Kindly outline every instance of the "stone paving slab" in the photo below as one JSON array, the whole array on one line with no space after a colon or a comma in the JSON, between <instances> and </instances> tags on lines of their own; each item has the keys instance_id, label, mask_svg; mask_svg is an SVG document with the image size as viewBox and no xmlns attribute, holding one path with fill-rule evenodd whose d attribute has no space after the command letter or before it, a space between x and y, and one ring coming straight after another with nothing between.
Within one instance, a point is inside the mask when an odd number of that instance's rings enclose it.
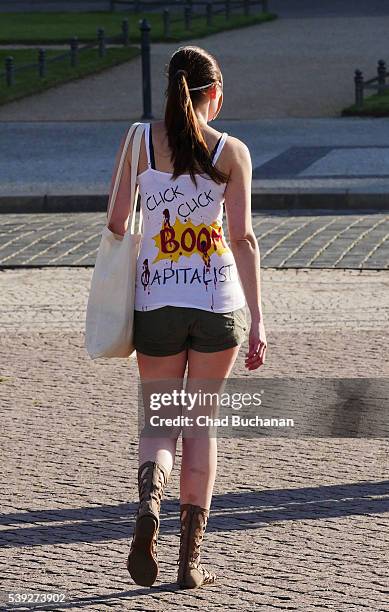
<instances>
[{"instance_id":1,"label":"stone paving slab","mask_svg":"<svg viewBox=\"0 0 389 612\"><path fill-rule=\"evenodd\" d=\"M252 161L252 210L319 210L374 212L389 210L389 179L385 157L389 148L388 122L384 119L289 119L217 122L219 131L224 131L246 143L250 150ZM96 212L106 209L114 159L119 142L128 127L128 122L86 122L27 122L3 122L0 146L0 213L65 212Z\"/></svg>"},{"instance_id":2,"label":"stone paving slab","mask_svg":"<svg viewBox=\"0 0 389 612\"><path fill-rule=\"evenodd\" d=\"M273 213L252 212L253 226L261 252L261 263L264 268L310 268L389 269L389 214L336 214ZM101 233L106 221L106 213L53 213L25 215L21 214L0 215L0 267L21 266L94 266L101 237ZM228 238L228 229L224 219L224 229Z\"/></svg>"},{"instance_id":3,"label":"stone paving slab","mask_svg":"<svg viewBox=\"0 0 389 612\"><path fill-rule=\"evenodd\" d=\"M215 121L215 128L241 140L249 147L252 162L254 190L292 187L296 191L302 188L337 190L359 192L389 190L388 166L384 158L389 149L389 122L384 118L376 119L362 118L310 119L284 118L252 121ZM0 195L4 197L14 195L107 195L116 153L121 139L131 123L127 121L50 121L45 122L19 121L1 122L0 161Z\"/></svg>"},{"instance_id":4,"label":"stone paving slab","mask_svg":"<svg viewBox=\"0 0 389 612\"><path fill-rule=\"evenodd\" d=\"M2 590L67 591L69 601L57 609L64 610L227 610L377 612L386 610L387 577L384 564L388 543L388 441L370 439L225 439L219 446L219 466L210 519L203 547L203 561L218 572L219 584L196 592L179 591L175 585L178 532L180 442L175 467L163 502L160 544L161 574L153 589L141 588L131 582L124 565L136 510L136 467L137 437L136 364L134 360L90 360L84 351L83 318L92 268L59 268L3 270L0 274L0 407L4 440L0 475L3 494L0 524ZM263 270L261 274L269 347L266 365L249 375L257 379L282 376L387 377L388 272L340 270ZM243 366L244 345L231 375L248 376Z\"/></svg>"}]
</instances>

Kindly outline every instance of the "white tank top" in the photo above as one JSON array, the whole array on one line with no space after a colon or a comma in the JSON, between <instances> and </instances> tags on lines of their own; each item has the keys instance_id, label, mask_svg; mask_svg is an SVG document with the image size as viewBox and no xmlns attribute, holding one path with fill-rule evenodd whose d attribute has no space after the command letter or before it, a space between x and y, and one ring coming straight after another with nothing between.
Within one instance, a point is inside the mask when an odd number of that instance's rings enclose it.
<instances>
[{"instance_id":1,"label":"white tank top","mask_svg":"<svg viewBox=\"0 0 389 612\"><path fill-rule=\"evenodd\" d=\"M151 310L168 305L198 308L215 312L228 312L245 306L246 302L233 254L226 241L222 227L225 184L217 184L207 175L196 174L197 190L189 174L183 174L173 181L170 173L156 170L150 123L146 123L144 134L147 154L148 168L137 176L143 219L143 232L137 264L135 303L135 310ZM224 131L212 153L213 165L217 161L228 134Z\"/></svg>"}]
</instances>

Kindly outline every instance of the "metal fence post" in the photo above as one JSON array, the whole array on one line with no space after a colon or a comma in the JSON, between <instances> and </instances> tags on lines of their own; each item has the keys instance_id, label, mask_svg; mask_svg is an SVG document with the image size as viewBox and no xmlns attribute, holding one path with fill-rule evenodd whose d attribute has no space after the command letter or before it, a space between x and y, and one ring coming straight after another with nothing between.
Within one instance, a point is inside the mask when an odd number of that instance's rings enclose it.
<instances>
[{"instance_id":1,"label":"metal fence post","mask_svg":"<svg viewBox=\"0 0 389 612\"><path fill-rule=\"evenodd\" d=\"M262 11L263 13L267 13L269 12L268 9L268 0L262 0Z\"/></svg>"},{"instance_id":2,"label":"metal fence post","mask_svg":"<svg viewBox=\"0 0 389 612\"><path fill-rule=\"evenodd\" d=\"M113 12L115 8L115 2L114 0L110 0L110 11Z\"/></svg>"},{"instance_id":3,"label":"metal fence post","mask_svg":"<svg viewBox=\"0 0 389 612\"><path fill-rule=\"evenodd\" d=\"M138 15L141 9L141 1L139 0L135 0L134 5L134 12Z\"/></svg>"},{"instance_id":4,"label":"metal fence post","mask_svg":"<svg viewBox=\"0 0 389 612\"><path fill-rule=\"evenodd\" d=\"M250 12L250 7L249 0L244 0L243 4L244 8L244 14L245 16L249 16Z\"/></svg>"},{"instance_id":5,"label":"metal fence post","mask_svg":"<svg viewBox=\"0 0 389 612\"><path fill-rule=\"evenodd\" d=\"M378 94L382 94L385 92L386 80L386 64L384 60L379 60L378 63L377 67L378 85Z\"/></svg>"},{"instance_id":6,"label":"metal fence post","mask_svg":"<svg viewBox=\"0 0 389 612\"><path fill-rule=\"evenodd\" d=\"M231 19L230 18L231 10L231 4L230 0L226 0L225 3L225 15L227 20Z\"/></svg>"},{"instance_id":7,"label":"metal fence post","mask_svg":"<svg viewBox=\"0 0 389 612\"><path fill-rule=\"evenodd\" d=\"M97 32L98 44L98 53L99 57L103 57L106 55L105 38L105 32L104 28L98 28Z\"/></svg>"},{"instance_id":8,"label":"metal fence post","mask_svg":"<svg viewBox=\"0 0 389 612\"><path fill-rule=\"evenodd\" d=\"M363 85L364 81L363 76L363 72L357 69L355 72L354 80L355 86L355 104L358 109L361 109L363 105Z\"/></svg>"},{"instance_id":9,"label":"metal fence post","mask_svg":"<svg viewBox=\"0 0 389 612\"><path fill-rule=\"evenodd\" d=\"M13 56L7 56L5 59L6 85L9 86L13 85L14 81L14 60Z\"/></svg>"},{"instance_id":10,"label":"metal fence post","mask_svg":"<svg viewBox=\"0 0 389 612\"><path fill-rule=\"evenodd\" d=\"M163 11L163 15L164 33L164 37L166 38L170 36L170 14L169 9L165 8Z\"/></svg>"},{"instance_id":11,"label":"metal fence post","mask_svg":"<svg viewBox=\"0 0 389 612\"><path fill-rule=\"evenodd\" d=\"M191 25L192 9L190 5L184 7L184 11L185 27L188 31L189 30L191 29Z\"/></svg>"},{"instance_id":12,"label":"metal fence post","mask_svg":"<svg viewBox=\"0 0 389 612\"><path fill-rule=\"evenodd\" d=\"M73 36L70 42L70 62L72 67L73 67L77 66L78 62L78 38Z\"/></svg>"},{"instance_id":13,"label":"metal fence post","mask_svg":"<svg viewBox=\"0 0 389 612\"><path fill-rule=\"evenodd\" d=\"M208 1L206 5L206 20L207 26L211 26L212 24L212 2Z\"/></svg>"},{"instance_id":14,"label":"metal fence post","mask_svg":"<svg viewBox=\"0 0 389 612\"><path fill-rule=\"evenodd\" d=\"M129 42L129 25L128 18L126 18L122 20L122 32L123 46L128 46Z\"/></svg>"},{"instance_id":15,"label":"metal fence post","mask_svg":"<svg viewBox=\"0 0 389 612\"><path fill-rule=\"evenodd\" d=\"M142 119L151 119L153 118L151 106L151 73L150 50L150 36L149 34L151 29L148 22L145 18L139 21L139 24L141 36L141 48L142 70L142 81L143 103L143 112Z\"/></svg>"},{"instance_id":16,"label":"metal fence post","mask_svg":"<svg viewBox=\"0 0 389 612\"><path fill-rule=\"evenodd\" d=\"M39 47L38 52L38 67L39 77L42 78L46 76L46 53L45 49Z\"/></svg>"}]
</instances>

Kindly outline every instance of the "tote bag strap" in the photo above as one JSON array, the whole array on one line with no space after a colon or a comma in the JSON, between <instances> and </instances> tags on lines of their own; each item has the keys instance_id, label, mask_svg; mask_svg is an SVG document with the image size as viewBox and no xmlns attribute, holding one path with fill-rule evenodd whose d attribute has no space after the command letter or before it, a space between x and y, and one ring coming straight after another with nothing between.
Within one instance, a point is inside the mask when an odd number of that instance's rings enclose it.
<instances>
[{"instance_id":1,"label":"tote bag strap","mask_svg":"<svg viewBox=\"0 0 389 612\"><path fill-rule=\"evenodd\" d=\"M136 207L139 189L140 188L136 184L137 173L139 158L142 135L146 127L144 123L139 123L134 136L132 149L131 174L131 199L132 207L130 213L129 224L130 232L133 234L135 230L135 221ZM143 219L142 214L142 208L140 207L139 215L138 232L141 233L142 223Z\"/></svg>"},{"instance_id":2,"label":"tote bag strap","mask_svg":"<svg viewBox=\"0 0 389 612\"><path fill-rule=\"evenodd\" d=\"M108 226L112 214L120 181L129 144L132 135L135 131L132 149L131 172L130 208L129 219L129 225L128 229L133 233L135 228L135 217L138 192L138 188L136 188L136 180L141 140L145 125L144 123L137 122L132 124L127 133L115 178L114 186L108 207L107 224ZM139 232L141 231L142 217L142 212L140 209L139 220Z\"/></svg>"}]
</instances>

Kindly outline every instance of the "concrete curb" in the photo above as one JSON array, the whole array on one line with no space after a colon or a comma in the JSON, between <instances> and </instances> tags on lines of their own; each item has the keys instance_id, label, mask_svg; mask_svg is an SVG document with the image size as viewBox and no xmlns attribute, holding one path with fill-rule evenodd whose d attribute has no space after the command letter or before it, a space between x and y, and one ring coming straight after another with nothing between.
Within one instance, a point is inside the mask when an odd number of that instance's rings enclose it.
<instances>
[{"instance_id":1,"label":"concrete curb","mask_svg":"<svg viewBox=\"0 0 389 612\"><path fill-rule=\"evenodd\" d=\"M256 211L272 211L325 210L336 212L358 211L369 213L389 211L389 194L383 193L357 193L343 192L311 193L307 192L295 193L290 192L284 193L264 192L258 193L252 192L252 209ZM0 214L27 213L56 213L79 212L102 212L107 211L108 195L84 195L74 195L14 196L0 196Z\"/></svg>"},{"instance_id":2,"label":"concrete curb","mask_svg":"<svg viewBox=\"0 0 389 612\"><path fill-rule=\"evenodd\" d=\"M0 196L0 214L4 214L21 213L25 214L34 213L59 213L82 212L101 212L107 210L108 200L108 195L48 195L40 196L36 195L32 196Z\"/></svg>"}]
</instances>

